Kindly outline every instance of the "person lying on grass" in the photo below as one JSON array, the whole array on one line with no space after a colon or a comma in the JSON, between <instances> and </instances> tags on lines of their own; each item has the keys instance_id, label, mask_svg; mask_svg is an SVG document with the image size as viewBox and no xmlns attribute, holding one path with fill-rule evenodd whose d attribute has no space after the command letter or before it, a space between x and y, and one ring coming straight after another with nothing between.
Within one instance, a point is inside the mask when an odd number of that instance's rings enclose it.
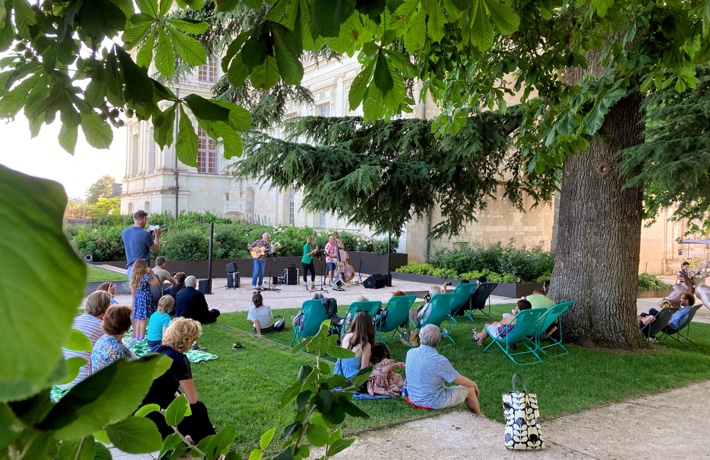
<instances>
[{"instance_id":1,"label":"person lying on grass","mask_svg":"<svg viewBox=\"0 0 710 460\"><path fill-rule=\"evenodd\" d=\"M498 322L494 322L491 324L485 324L484 331L478 332L475 327L472 330L472 338L480 347L483 343L489 336L495 338L504 338L508 333L512 331L515 325L515 316L521 311L531 309L532 307L531 303L525 299L521 299L517 301L517 306L512 315L505 318Z\"/></svg>"}]
</instances>

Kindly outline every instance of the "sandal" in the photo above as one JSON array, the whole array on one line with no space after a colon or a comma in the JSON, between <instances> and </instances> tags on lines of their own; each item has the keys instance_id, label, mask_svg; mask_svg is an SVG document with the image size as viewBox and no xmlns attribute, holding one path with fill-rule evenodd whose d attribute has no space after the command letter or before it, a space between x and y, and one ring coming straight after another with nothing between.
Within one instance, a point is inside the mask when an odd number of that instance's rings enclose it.
<instances>
[{"instance_id":1,"label":"sandal","mask_svg":"<svg viewBox=\"0 0 710 460\"><path fill-rule=\"evenodd\" d=\"M479 340L478 332L477 331L475 327L473 327L471 333L472 331L472 340L480 345Z\"/></svg>"},{"instance_id":2,"label":"sandal","mask_svg":"<svg viewBox=\"0 0 710 460\"><path fill-rule=\"evenodd\" d=\"M241 349L245 348L243 344L240 343L242 342L237 342L232 345L233 350L234 349Z\"/></svg>"}]
</instances>

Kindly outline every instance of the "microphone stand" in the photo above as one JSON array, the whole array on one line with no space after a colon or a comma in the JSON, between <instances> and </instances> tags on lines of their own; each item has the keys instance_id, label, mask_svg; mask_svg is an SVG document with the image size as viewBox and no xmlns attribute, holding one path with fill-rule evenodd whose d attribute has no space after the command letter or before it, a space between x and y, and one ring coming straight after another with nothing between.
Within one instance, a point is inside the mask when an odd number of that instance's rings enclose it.
<instances>
[{"instance_id":1,"label":"microphone stand","mask_svg":"<svg viewBox=\"0 0 710 460\"><path fill-rule=\"evenodd\" d=\"M273 253L268 254L272 260L271 264L269 264L268 289L267 287L266 291L276 292L280 292L281 289L275 288L272 287L271 284L273 276L272 275L273 269L273 265L275 262L275 257Z\"/></svg>"},{"instance_id":2,"label":"microphone stand","mask_svg":"<svg viewBox=\"0 0 710 460\"><path fill-rule=\"evenodd\" d=\"M325 256L323 253L320 258L321 262L321 270L322 268L321 278L320 289L314 289L314 291L328 292L328 290L324 288L324 280L326 272L325 260Z\"/></svg>"}]
</instances>

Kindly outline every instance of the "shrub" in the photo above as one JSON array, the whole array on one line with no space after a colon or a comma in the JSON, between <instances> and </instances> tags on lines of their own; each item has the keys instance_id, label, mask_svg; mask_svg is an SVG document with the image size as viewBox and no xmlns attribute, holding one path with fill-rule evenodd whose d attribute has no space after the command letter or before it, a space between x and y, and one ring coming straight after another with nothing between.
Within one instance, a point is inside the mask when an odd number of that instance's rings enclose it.
<instances>
[{"instance_id":1,"label":"shrub","mask_svg":"<svg viewBox=\"0 0 710 460\"><path fill-rule=\"evenodd\" d=\"M106 261L125 260L125 254L123 242L121 237L122 227L102 227L95 229L84 226L79 228L74 239L74 243L81 254L91 253L95 262Z\"/></svg>"},{"instance_id":2,"label":"shrub","mask_svg":"<svg viewBox=\"0 0 710 460\"><path fill-rule=\"evenodd\" d=\"M168 260L176 260L195 261L207 259L209 244L209 233L204 227L195 227L167 232L161 239L161 243L160 254L165 256Z\"/></svg>"},{"instance_id":3,"label":"shrub","mask_svg":"<svg viewBox=\"0 0 710 460\"><path fill-rule=\"evenodd\" d=\"M637 290L640 291L651 291L658 292L666 290L671 288L672 286L664 282L654 275L647 273L642 273L638 275Z\"/></svg>"}]
</instances>

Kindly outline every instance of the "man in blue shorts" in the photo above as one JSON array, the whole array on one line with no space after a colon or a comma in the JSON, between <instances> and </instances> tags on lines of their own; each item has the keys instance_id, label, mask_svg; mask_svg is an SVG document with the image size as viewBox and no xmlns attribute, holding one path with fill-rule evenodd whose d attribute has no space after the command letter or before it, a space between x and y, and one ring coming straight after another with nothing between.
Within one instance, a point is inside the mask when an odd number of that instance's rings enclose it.
<instances>
[{"instance_id":1,"label":"man in blue shorts","mask_svg":"<svg viewBox=\"0 0 710 460\"><path fill-rule=\"evenodd\" d=\"M440 409L459 406L464 402L468 409L477 415L482 415L478 399L479 389L475 382L460 374L455 370L447 358L439 354L435 348L441 341L441 332L438 326L430 324L423 327L419 334L420 346L407 351L405 367L408 394L411 401L417 405L434 409ZM454 386L445 386L445 382L458 384Z\"/></svg>"},{"instance_id":2,"label":"man in blue shorts","mask_svg":"<svg viewBox=\"0 0 710 460\"><path fill-rule=\"evenodd\" d=\"M138 210L133 215L134 225L123 230L122 235L126 257L127 265L127 275L130 282L133 263L140 258L146 260L150 267L150 251L157 252L159 249L161 231L159 227L154 230L155 242L149 232L143 229L147 224L147 218L148 214L142 210Z\"/></svg>"}]
</instances>

